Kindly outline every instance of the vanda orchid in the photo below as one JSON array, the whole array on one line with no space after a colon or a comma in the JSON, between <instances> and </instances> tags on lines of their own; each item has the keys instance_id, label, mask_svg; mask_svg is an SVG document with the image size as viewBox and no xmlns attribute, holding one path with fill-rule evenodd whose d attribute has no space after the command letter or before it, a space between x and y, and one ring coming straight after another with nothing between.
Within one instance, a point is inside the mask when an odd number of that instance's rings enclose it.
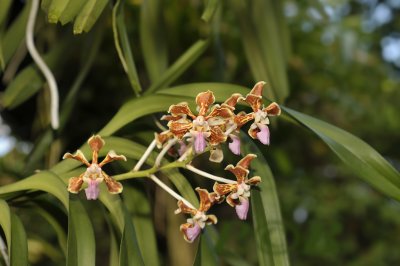
<instances>
[{"instance_id":1,"label":"vanda orchid","mask_svg":"<svg viewBox=\"0 0 400 266\"><path fill-rule=\"evenodd\" d=\"M105 144L104 140L98 135L93 136L87 141L93 153L91 163L85 158L82 152L78 150L75 154L66 153L63 158L70 158L80 161L87 167L86 171L79 176L70 178L68 188L71 193L78 193L84 183L88 184L85 190L87 200L96 200L99 195L99 184L104 180L110 193L117 194L122 192L122 184L117 181L140 177L148 177L177 200L179 209L174 213L182 213L192 215L180 228L185 240L191 243L199 236L207 224L217 224L217 216L205 213L216 203L220 203L225 200L231 206L235 208L239 220L246 220L249 209L249 200L251 187L261 182L261 177L257 176L248 179L250 163L257 156L253 154L246 154L235 166L231 164L224 168L235 175L236 180L220 177L194 167L192 163L197 156L209 150L211 151L210 161L219 162L223 159L222 151L219 146L224 143L230 138L229 148L235 155L241 155L240 144L240 138L241 128L249 122L253 121L248 130L249 135L264 144L269 144L268 116L280 115L280 108L276 103L272 103L266 107L262 107L262 88L265 82L258 82L250 92L244 97L240 94L234 93L221 104L215 104L214 92L208 91L199 93L195 100L197 107L197 116L190 109L188 103L181 103L169 106L168 115L164 115L161 120L166 120L169 129L159 134L155 134L155 138L135 166L130 172L114 176L115 180L104 172L101 167L114 160L126 160L125 156L117 154L113 151L109 151L104 160L98 163L99 152ZM200 202L199 208L195 208L189 201L178 194L161 181L155 174L164 168L182 167L199 175L216 181L211 192L204 188L196 188ZM140 171L140 169L156 146L161 149L152 168ZM251 105L252 112L248 113L242 111L236 114L236 106L240 103ZM165 165L162 164L165 154L179 154L179 158Z\"/></svg>"},{"instance_id":2,"label":"vanda orchid","mask_svg":"<svg viewBox=\"0 0 400 266\"><path fill-rule=\"evenodd\" d=\"M104 180L109 192L113 194L117 194L122 192L123 188L121 183L116 181L111 177L106 174L101 168L106 164L116 160L122 160L126 161L126 157L122 155L117 155L113 150L109 151L104 160L98 163L98 154L99 152L105 144L104 140L100 136L96 135L91 137L88 141L88 143L92 151L92 161L90 164L88 161L79 149L75 154L67 153L63 156L63 159L71 158L81 162L87 167L86 171L77 177L73 177L69 179L68 191L72 193L78 193L81 188L84 181L88 186L85 190L86 196L88 200L96 200L98 197L100 191L98 185Z\"/></svg>"}]
</instances>

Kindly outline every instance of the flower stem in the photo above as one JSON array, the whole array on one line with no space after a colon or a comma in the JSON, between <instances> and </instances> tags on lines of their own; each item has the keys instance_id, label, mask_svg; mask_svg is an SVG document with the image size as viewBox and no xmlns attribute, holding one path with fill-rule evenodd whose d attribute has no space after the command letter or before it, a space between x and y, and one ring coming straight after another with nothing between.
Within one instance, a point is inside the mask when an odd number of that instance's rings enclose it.
<instances>
[{"instance_id":1,"label":"flower stem","mask_svg":"<svg viewBox=\"0 0 400 266\"><path fill-rule=\"evenodd\" d=\"M156 144L156 140L154 139L149 146L145 152L137 163L133 169L133 171L138 171L144 163L149 156L153 149L155 148Z\"/></svg>"},{"instance_id":2,"label":"flower stem","mask_svg":"<svg viewBox=\"0 0 400 266\"><path fill-rule=\"evenodd\" d=\"M170 188L164 183L154 175L152 174L148 177L151 179L158 185L168 193L176 199L181 201L186 205L191 208L196 209L192 204L185 199Z\"/></svg>"},{"instance_id":3,"label":"flower stem","mask_svg":"<svg viewBox=\"0 0 400 266\"><path fill-rule=\"evenodd\" d=\"M167 152L177 141L177 139L171 139L171 141L170 139L164 148L163 146L163 148L157 157L155 163L155 167L159 168L158 167L160 166L161 162L162 159Z\"/></svg>"},{"instance_id":4,"label":"flower stem","mask_svg":"<svg viewBox=\"0 0 400 266\"><path fill-rule=\"evenodd\" d=\"M10 263L9 259L6 245L2 237L0 235L0 251L4 260L6 265L9 266L10 264Z\"/></svg>"},{"instance_id":5,"label":"flower stem","mask_svg":"<svg viewBox=\"0 0 400 266\"><path fill-rule=\"evenodd\" d=\"M237 183L236 181L227 179L213 175L198 169L189 164L187 166L186 164L186 169L187 169L193 172L210 179L221 182L229 184L233 184Z\"/></svg>"},{"instance_id":6,"label":"flower stem","mask_svg":"<svg viewBox=\"0 0 400 266\"><path fill-rule=\"evenodd\" d=\"M54 129L58 129L59 125L59 116L58 112L59 106L59 102L58 89L56 81L53 74L39 54L35 46L34 41L34 29L38 8L39 4L39 0L32 0L32 4L30 12L26 29L26 44L29 52L32 58L45 77L47 81L50 90L51 104L50 112L51 120L51 124Z\"/></svg>"}]
</instances>

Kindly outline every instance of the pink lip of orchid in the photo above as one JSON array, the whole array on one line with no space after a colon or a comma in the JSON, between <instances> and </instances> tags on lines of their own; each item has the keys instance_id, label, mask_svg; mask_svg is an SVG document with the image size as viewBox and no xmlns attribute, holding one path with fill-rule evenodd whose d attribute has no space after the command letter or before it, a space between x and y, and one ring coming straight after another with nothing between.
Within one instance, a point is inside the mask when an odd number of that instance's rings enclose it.
<instances>
[{"instance_id":1,"label":"pink lip of orchid","mask_svg":"<svg viewBox=\"0 0 400 266\"><path fill-rule=\"evenodd\" d=\"M215 183L213 189L218 196L222 197L226 195L226 201L230 206L235 207L239 219L243 220L247 218L247 214L249 207L249 203L248 199L250 196L250 189L252 185L257 185L261 180L260 176L255 176L249 179L248 178L250 162L257 156L253 154L248 154L234 166L229 164L225 169L233 173L237 177L237 182L232 184L223 184Z\"/></svg>"},{"instance_id":2,"label":"pink lip of orchid","mask_svg":"<svg viewBox=\"0 0 400 266\"><path fill-rule=\"evenodd\" d=\"M122 160L126 161L126 157L122 155L117 155L113 150L109 151L105 158L104 158L102 162L98 163L98 154L100 150L105 144L104 140L98 135L94 135L87 141L92 151L92 161L90 164L88 161L79 149L75 154L67 153L63 156L63 159L71 158L81 162L82 163L87 166L86 172L77 177L73 177L69 179L68 190L70 192L76 194L80 191L84 182L88 183L88 187L85 189L85 193L88 200L97 200L100 191L98 185L104 180L108 189L111 194L116 194L121 193L123 188L121 183L116 181L111 177L107 175L103 170L102 172L102 167L106 164L116 160Z\"/></svg>"},{"instance_id":3,"label":"pink lip of orchid","mask_svg":"<svg viewBox=\"0 0 400 266\"><path fill-rule=\"evenodd\" d=\"M270 143L270 132L268 126L261 124L257 126L260 130L261 131L257 132L257 137L261 143L263 143L265 145L269 145Z\"/></svg>"},{"instance_id":4,"label":"pink lip of orchid","mask_svg":"<svg viewBox=\"0 0 400 266\"><path fill-rule=\"evenodd\" d=\"M232 153L236 155L240 155L241 154L240 143L241 145L240 138L238 136L231 134L228 136L231 138L232 142L229 143L228 146Z\"/></svg>"},{"instance_id":5,"label":"pink lip of orchid","mask_svg":"<svg viewBox=\"0 0 400 266\"><path fill-rule=\"evenodd\" d=\"M248 199L244 197L239 197L240 203L235 206L235 209L238 216L240 220L245 220L247 219L247 215L249 208L249 201Z\"/></svg>"}]
</instances>

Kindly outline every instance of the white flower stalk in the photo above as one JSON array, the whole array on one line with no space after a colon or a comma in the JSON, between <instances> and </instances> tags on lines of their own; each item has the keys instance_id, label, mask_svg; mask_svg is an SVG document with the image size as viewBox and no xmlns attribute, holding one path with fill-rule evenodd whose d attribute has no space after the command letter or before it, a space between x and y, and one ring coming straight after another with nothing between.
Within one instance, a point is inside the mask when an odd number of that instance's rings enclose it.
<instances>
[{"instance_id":1,"label":"white flower stalk","mask_svg":"<svg viewBox=\"0 0 400 266\"><path fill-rule=\"evenodd\" d=\"M137 171L140 170L141 167L149 156L155 147L156 145L156 140L154 139L149 146L145 152L137 163L133 169L133 171Z\"/></svg>"},{"instance_id":2,"label":"white flower stalk","mask_svg":"<svg viewBox=\"0 0 400 266\"><path fill-rule=\"evenodd\" d=\"M155 167L159 167L161 164L161 160L162 160L164 156L168 151L177 141L177 139L172 139L168 141L168 142L163 148L160 152L156 159L155 163Z\"/></svg>"},{"instance_id":3,"label":"white flower stalk","mask_svg":"<svg viewBox=\"0 0 400 266\"><path fill-rule=\"evenodd\" d=\"M193 172L210 179L220 182L228 184L236 184L236 181L235 181L228 179L216 176L208 173L196 168L191 165L187 164L189 165L186 165L186 169L187 169Z\"/></svg>"},{"instance_id":4,"label":"white flower stalk","mask_svg":"<svg viewBox=\"0 0 400 266\"><path fill-rule=\"evenodd\" d=\"M50 113L51 121L51 125L53 129L58 129L59 125L59 115L58 111L59 107L59 100L58 89L56 81L53 74L39 54L35 46L34 41L34 29L38 8L39 4L39 0L32 0L31 8L26 29L26 44L29 52L32 58L46 79L50 90L51 104Z\"/></svg>"},{"instance_id":5,"label":"white flower stalk","mask_svg":"<svg viewBox=\"0 0 400 266\"><path fill-rule=\"evenodd\" d=\"M179 201L181 201L186 205L191 208L195 209L195 207L189 202L185 199L170 188L164 183L154 175L153 174L148 177L151 179L164 190L173 197Z\"/></svg>"}]
</instances>

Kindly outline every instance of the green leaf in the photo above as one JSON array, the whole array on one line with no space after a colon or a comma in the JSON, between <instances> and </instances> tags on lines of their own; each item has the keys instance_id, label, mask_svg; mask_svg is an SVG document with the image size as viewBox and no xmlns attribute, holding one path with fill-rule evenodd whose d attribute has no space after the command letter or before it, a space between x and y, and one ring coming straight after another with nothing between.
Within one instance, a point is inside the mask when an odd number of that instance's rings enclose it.
<instances>
[{"instance_id":1,"label":"green leaf","mask_svg":"<svg viewBox=\"0 0 400 266\"><path fill-rule=\"evenodd\" d=\"M11 213L11 230L12 228L11 237L11 254L10 258L11 266L28 265L28 253L27 238L25 230L23 225L20 219L15 214Z\"/></svg>"},{"instance_id":2,"label":"green leaf","mask_svg":"<svg viewBox=\"0 0 400 266\"><path fill-rule=\"evenodd\" d=\"M74 34L80 34L84 31L89 32L92 27L97 20L100 15L107 4L109 0L88 0L81 10L81 11L76 18L74 23L74 27L73 30Z\"/></svg>"},{"instance_id":3,"label":"green leaf","mask_svg":"<svg viewBox=\"0 0 400 266\"><path fill-rule=\"evenodd\" d=\"M0 3L0 30L3 26L3 25L7 18L12 1L10 0L2 0Z\"/></svg>"},{"instance_id":4,"label":"green leaf","mask_svg":"<svg viewBox=\"0 0 400 266\"><path fill-rule=\"evenodd\" d=\"M139 247L141 251L143 257L143 261L145 265L160 265L158 254L156 236L152 219L152 212L150 204L148 199L145 194L138 190L140 189L127 186L124 186L123 196L124 202L132 217L133 222L135 229Z\"/></svg>"},{"instance_id":5,"label":"green leaf","mask_svg":"<svg viewBox=\"0 0 400 266\"><path fill-rule=\"evenodd\" d=\"M72 21L78 15L80 10L81 10L83 5L85 2L86 1L78 0L69 0L67 5L59 18L59 20L63 26L64 25Z\"/></svg>"},{"instance_id":6,"label":"green leaf","mask_svg":"<svg viewBox=\"0 0 400 266\"><path fill-rule=\"evenodd\" d=\"M209 228L206 228L203 232L200 239L200 243L198 249L195 260L194 265L210 266L215 265L219 265L218 261L218 257L215 250L215 243L212 241L208 231Z\"/></svg>"},{"instance_id":7,"label":"green leaf","mask_svg":"<svg viewBox=\"0 0 400 266\"><path fill-rule=\"evenodd\" d=\"M203 1L207 3L205 3L205 8L201 17L201 19L208 23L211 22L212 19L220 3L220 1L216 0L207 0Z\"/></svg>"},{"instance_id":8,"label":"green leaf","mask_svg":"<svg viewBox=\"0 0 400 266\"><path fill-rule=\"evenodd\" d=\"M14 183L0 187L0 197L4 197L10 194L26 190L39 190L47 192L58 198L68 211L68 193L65 185L61 179L56 175L47 171L43 171Z\"/></svg>"},{"instance_id":9,"label":"green leaf","mask_svg":"<svg viewBox=\"0 0 400 266\"><path fill-rule=\"evenodd\" d=\"M282 15L283 10L277 9L280 7L274 4L272 0L253 0L248 3L241 0L232 1L232 6L238 16L240 23L243 43L247 59L254 78L259 81L263 80L271 83L272 87L268 87L264 94L269 99L281 102L288 96L289 90L286 68L286 58L283 41L285 38L281 36L281 31L285 31L285 26L278 17Z\"/></svg>"},{"instance_id":10,"label":"green leaf","mask_svg":"<svg viewBox=\"0 0 400 266\"><path fill-rule=\"evenodd\" d=\"M271 261L275 265L289 265L289 260L285 235L285 234L279 201L273 175L266 160L262 155L262 153L249 137L246 136L245 140L242 145L243 154L247 154L252 153L258 156L251 164L251 176L259 176L262 178L262 182L258 185L259 191L255 189L252 192L252 204L255 233L258 249L259 265L271 265Z\"/></svg>"},{"instance_id":11,"label":"green leaf","mask_svg":"<svg viewBox=\"0 0 400 266\"><path fill-rule=\"evenodd\" d=\"M25 68L19 73L17 77L13 79L6 89L3 96L3 103L5 107L12 109L16 107L30 98L42 88L45 81L44 77L42 75L33 62L32 64ZM72 44L69 40L63 40L47 54L43 58L46 63L50 68L54 68L59 66L65 61L66 55L65 48Z\"/></svg>"},{"instance_id":12,"label":"green leaf","mask_svg":"<svg viewBox=\"0 0 400 266\"><path fill-rule=\"evenodd\" d=\"M195 43L171 65L156 82L154 82L151 86L145 93L146 95L158 90L159 90L168 86L178 78L183 72L187 70L200 55L205 51L209 44L209 40L207 39L205 40L199 40Z\"/></svg>"},{"instance_id":13,"label":"green leaf","mask_svg":"<svg viewBox=\"0 0 400 266\"><path fill-rule=\"evenodd\" d=\"M7 246L10 247L11 247L11 241L12 243L11 234L11 216L10 209L6 201L1 199L0 200L0 214L1 212L0 219L0 225L3 231L6 238ZM8 255L10 258L11 254L11 250L12 249L8 248Z\"/></svg>"},{"instance_id":14,"label":"green leaf","mask_svg":"<svg viewBox=\"0 0 400 266\"><path fill-rule=\"evenodd\" d=\"M142 46L144 60L150 79L153 83L164 73L167 68L168 62L168 54L165 37L165 29L162 14L162 8L163 2L156 0L144 0L141 5L140 20L140 34L141 48Z\"/></svg>"},{"instance_id":15,"label":"green leaf","mask_svg":"<svg viewBox=\"0 0 400 266\"><path fill-rule=\"evenodd\" d=\"M31 1L28 1L21 12L18 16L8 28L5 34L1 40L2 44L2 49L4 60L5 65L7 65L9 61L24 39L25 35L25 30L31 5Z\"/></svg>"},{"instance_id":16,"label":"green leaf","mask_svg":"<svg viewBox=\"0 0 400 266\"><path fill-rule=\"evenodd\" d=\"M70 194L69 201L68 229L68 241L67 246L68 250L67 257L67 266L87 266L96 265L95 260L95 253L96 253L94 233L92 224L86 211L79 199L77 195Z\"/></svg>"},{"instance_id":17,"label":"green leaf","mask_svg":"<svg viewBox=\"0 0 400 266\"><path fill-rule=\"evenodd\" d=\"M57 23L59 20L62 13L63 13L70 1L71 0L52 0L52 1L48 9L48 22L53 23Z\"/></svg>"},{"instance_id":18,"label":"green leaf","mask_svg":"<svg viewBox=\"0 0 400 266\"><path fill-rule=\"evenodd\" d=\"M336 154L355 174L381 192L397 200L400 200L400 174L376 151L369 145L360 139L345 131L332 125L312 117L293 110L286 107L282 107L283 111L295 120L312 131L324 141Z\"/></svg>"},{"instance_id":19,"label":"green leaf","mask_svg":"<svg viewBox=\"0 0 400 266\"><path fill-rule=\"evenodd\" d=\"M109 136L129 123L140 117L154 113L163 111L167 110L170 105L178 102L183 101L188 98L182 98L170 96L154 95L149 95L151 96L137 98L129 101L123 105L117 113L109 122L99 133L102 136Z\"/></svg>"},{"instance_id":20,"label":"green leaf","mask_svg":"<svg viewBox=\"0 0 400 266\"><path fill-rule=\"evenodd\" d=\"M128 77L132 88L137 96L142 90L134 61L134 60L129 41L126 26L124 19L124 0L118 0L113 8L112 15L112 20L115 46L122 65L124 70Z\"/></svg>"}]
</instances>

